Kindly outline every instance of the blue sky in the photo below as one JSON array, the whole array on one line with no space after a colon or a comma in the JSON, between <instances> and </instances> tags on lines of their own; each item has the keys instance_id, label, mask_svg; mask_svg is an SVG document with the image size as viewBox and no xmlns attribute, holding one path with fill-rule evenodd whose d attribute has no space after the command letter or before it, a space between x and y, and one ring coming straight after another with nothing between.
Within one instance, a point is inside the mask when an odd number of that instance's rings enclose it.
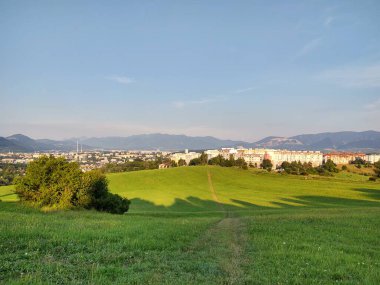
<instances>
[{"instance_id":1,"label":"blue sky","mask_svg":"<svg viewBox=\"0 0 380 285\"><path fill-rule=\"evenodd\" d=\"M22 133L37 138L67 138L75 136L122 136L145 133L162 133L196 135L254 141L269 135L289 136L305 133L348 130L380 130L380 1L147 1L17 1L0 1L0 136Z\"/></svg>"}]
</instances>

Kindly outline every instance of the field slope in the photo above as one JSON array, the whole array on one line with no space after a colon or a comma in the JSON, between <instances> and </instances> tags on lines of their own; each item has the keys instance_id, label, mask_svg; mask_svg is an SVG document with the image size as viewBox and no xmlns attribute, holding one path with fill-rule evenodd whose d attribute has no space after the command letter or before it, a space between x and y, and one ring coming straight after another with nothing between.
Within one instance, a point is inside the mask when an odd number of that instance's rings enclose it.
<instances>
[{"instance_id":1,"label":"field slope","mask_svg":"<svg viewBox=\"0 0 380 285\"><path fill-rule=\"evenodd\" d=\"M352 174L348 177L342 174L337 177L310 177L281 175L258 171L244 171L239 169L215 167L186 167L169 169L109 174L111 191L127 197L133 200L131 212L146 210L157 211L203 211L218 210L214 195L210 189L209 181L211 176L213 185L217 192L218 201L231 210L249 210L261 208L284 208L298 206L310 206L317 207L324 206L355 205L359 206L378 205L379 184L367 182L368 177Z\"/></svg>"},{"instance_id":2,"label":"field slope","mask_svg":"<svg viewBox=\"0 0 380 285\"><path fill-rule=\"evenodd\" d=\"M183 167L181 168L109 174L110 191L132 199L130 212L123 216L99 213L92 211L76 211L43 213L4 199L0 204L0 283L9 284L142 284L380 284L380 183L369 183L364 176L342 173L332 178L286 176L264 172L215 167ZM16 199L11 194L11 188L0 188L0 195L5 198Z\"/></svg>"}]
</instances>

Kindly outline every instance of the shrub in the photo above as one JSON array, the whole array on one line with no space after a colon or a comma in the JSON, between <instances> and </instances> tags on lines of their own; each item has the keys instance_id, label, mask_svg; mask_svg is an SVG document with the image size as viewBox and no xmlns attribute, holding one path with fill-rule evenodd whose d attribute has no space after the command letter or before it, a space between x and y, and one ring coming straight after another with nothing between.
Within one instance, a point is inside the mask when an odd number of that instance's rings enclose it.
<instances>
[{"instance_id":1,"label":"shrub","mask_svg":"<svg viewBox=\"0 0 380 285\"><path fill-rule=\"evenodd\" d=\"M346 165L343 165L342 168L343 171L346 171L348 169Z\"/></svg>"},{"instance_id":2,"label":"shrub","mask_svg":"<svg viewBox=\"0 0 380 285\"><path fill-rule=\"evenodd\" d=\"M96 210L101 211L109 212L115 214L122 214L128 211L130 203L131 202L127 199L122 197L116 194L107 193L106 195L96 200L95 199L94 207Z\"/></svg>"},{"instance_id":3,"label":"shrub","mask_svg":"<svg viewBox=\"0 0 380 285\"><path fill-rule=\"evenodd\" d=\"M191 160L190 159L189 166L192 166L201 165L201 161L200 158L195 158Z\"/></svg>"},{"instance_id":4,"label":"shrub","mask_svg":"<svg viewBox=\"0 0 380 285\"><path fill-rule=\"evenodd\" d=\"M272 169L273 165L271 161L272 160L266 159L264 159L261 164L261 166L262 168L267 170L269 173Z\"/></svg>"},{"instance_id":5,"label":"shrub","mask_svg":"<svg viewBox=\"0 0 380 285\"><path fill-rule=\"evenodd\" d=\"M187 164L185 160L181 158L181 159L178 160L178 166L186 166Z\"/></svg>"},{"instance_id":6,"label":"shrub","mask_svg":"<svg viewBox=\"0 0 380 285\"><path fill-rule=\"evenodd\" d=\"M330 159L328 159L322 166L322 168L328 172L333 173L338 173L339 171L335 163Z\"/></svg>"},{"instance_id":7,"label":"shrub","mask_svg":"<svg viewBox=\"0 0 380 285\"><path fill-rule=\"evenodd\" d=\"M377 177L380 177L380 159L378 162L374 163L374 171Z\"/></svg>"},{"instance_id":8,"label":"shrub","mask_svg":"<svg viewBox=\"0 0 380 285\"><path fill-rule=\"evenodd\" d=\"M16 182L16 190L21 202L27 203L40 208L49 209L65 209L82 208L89 209L94 208L101 211L105 211L113 213L123 213L128 211L129 204L129 200L108 192L108 183L106 177L99 170L95 170L85 173L81 171L78 164L73 162L69 163L63 158L58 158L43 156L29 164L24 177L19 177ZM115 209L111 209L114 205Z\"/></svg>"}]
</instances>

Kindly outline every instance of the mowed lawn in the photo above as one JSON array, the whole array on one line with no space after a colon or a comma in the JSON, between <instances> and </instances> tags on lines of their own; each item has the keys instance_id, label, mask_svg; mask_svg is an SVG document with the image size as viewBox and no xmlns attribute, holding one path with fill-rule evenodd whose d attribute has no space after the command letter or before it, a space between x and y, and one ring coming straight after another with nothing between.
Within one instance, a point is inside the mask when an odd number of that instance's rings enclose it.
<instances>
[{"instance_id":1,"label":"mowed lawn","mask_svg":"<svg viewBox=\"0 0 380 285\"><path fill-rule=\"evenodd\" d=\"M88 211L69 211L45 213L8 201L16 199L11 194L12 187L0 188L0 264L0 283L9 284L212 284L380 284L380 183L368 182L368 177L343 172L334 177L298 177L219 167L182 167L182 168L109 174L110 191L132 199L130 213L121 216Z\"/></svg>"}]
</instances>

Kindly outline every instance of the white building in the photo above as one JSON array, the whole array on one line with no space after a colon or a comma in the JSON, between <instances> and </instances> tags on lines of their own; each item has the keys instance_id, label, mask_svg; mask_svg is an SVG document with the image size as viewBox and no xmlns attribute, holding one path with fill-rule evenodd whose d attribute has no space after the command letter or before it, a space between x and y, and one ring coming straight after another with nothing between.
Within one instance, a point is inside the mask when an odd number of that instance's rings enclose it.
<instances>
[{"instance_id":1,"label":"white building","mask_svg":"<svg viewBox=\"0 0 380 285\"><path fill-rule=\"evenodd\" d=\"M380 154L368 154L365 156L365 160L371 163L372 164L377 162L380 161Z\"/></svg>"},{"instance_id":2,"label":"white building","mask_svg":"<svg viewBox=\"0 0 380 285\"><path fill-rule=\"evenodd\" d=\"M358 158L365 160L366 155L364 153L344 152L332 152L324 155L324 161L331 160L336 164L348 164Z\"/></svg>"},{"instance_id":3,"label":"white building","mask_svg":"<svg viewBox=\"0 0 380 285\"><path fill-rule=\"evenodd\" d=\"M232 154L235 158L236 153L237 155L237 150L234 148L222 148L219 152L219 153L223 158L228 159L229 159Z\"/></svg>"},{"instance_id":4,"label":"white building","mask_svg":"<svg viewBox=\"0 0 380 285\"><path fill-rule=\"evenodd\" d=\"M284 162L291 162L295 161L303 163L311 163L313 167L319 166L322 165L323 161L323 155L321 152L317 151L300 151L278 150L269 150L267 153L268 157L272 162L275 166L279 166Z\"/></svg>"},{"instance_id":5,"label":"white building","mask_svg":"<svg viewBox=\"0 0 380 285\"><path fill-rule=\"evenodd\" d=\"M170 159L178 163L179 160L182 159L186 161L186 164L190 164L188 163L193 159L198 158L202 155L200 153L192 152L187 152L183 153L175 153L170 156Z\"/></svg>"},{"instance_id":6,"label":"white building","mask_svg":"<svg viewBox=\"0 0 380 285\"><path fill-rule=\"evenodd\" d=\"M223 148L219 151L213 150L209 150L205 152L208 155L209 159L218 155L222 155L224 159L229 159L231 155L236 159L242 158L249 164L259 166L264 159L270 159L272 163L274 168L279 167L284 162L291 162L295 161L303 163L311 163L314 167L322 164L323 160L323 154L318 151L292 151L288 150L266 149L253 149L237 148L239 149L231 148Z\"/></svg>"},{"instance_id":7,"label":"white building","mask_svg":"<svg viewBox=\"0 0 380 285\"><path fill-rule=\"evenodd\" d=\"M216 157L220 154L219 150L208 150L206 151L205 152L206 156L207 154L208 160L209 160Z\"/></svg>"}]
</instances>

